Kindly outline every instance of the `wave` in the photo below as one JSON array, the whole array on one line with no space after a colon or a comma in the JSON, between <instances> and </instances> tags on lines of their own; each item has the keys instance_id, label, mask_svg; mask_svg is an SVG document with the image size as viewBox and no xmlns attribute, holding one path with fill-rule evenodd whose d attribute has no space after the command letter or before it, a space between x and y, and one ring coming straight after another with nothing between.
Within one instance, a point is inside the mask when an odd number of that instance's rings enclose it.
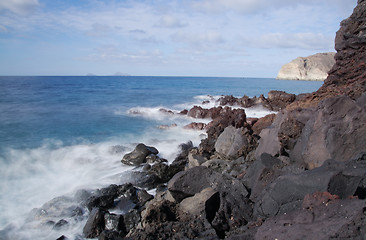
<instances>
[{"instance_id":1,"label":"wave","mask_svg":"<svg viewBox=\"0 0 366 240\"><path fill-rule=\"evenodd\" d=\"M199 106L208 109L220 106L219 101L218 101L222 95L213 96L211 95L200 95L193 97L194 101L176 105L172 108L168 108L163 106L153 107L134 107L129 109L124 113L120 111L115 111L116 114L127 114L131 116L140 117L160 121L179 121L187 124L195 120L184 115L178 114L183 110L189 110L195 106ZM244 109L248 118L260 118L273 113L277 113L277 112L269 110L261 106L259 106L248 108L244 108L240 106L235 106L224 105L231 108L236 109ZM199 121L208 123L210 120L204 119Z\"/></svg>"},{"instance_id":2,"label":"wave","mask_svg":"<svg viewBox=\"0 0 366 240\"><path fill-rule=\"evenodd\" d=\"M191 131L184 131L181 127L164 131L155 129L138 136L119 136L112 140L99 143L82 143L69 146L63 146L62 142L50 140L40 147L29 149L7 149L0 154L0 236L6 235L10 239L55 239L60 237L60 233L49 226L36 222L27 222L31 209L39 208L48 201L60 196L72 197L79 189L94 189L103 187L113 184L122 184L128 182L128 172L132 171L134 167L123 165L120 161L126 153L132 151L139 142L156 147L159 151L159 156L172 162L179 152L179 145L190 140L197 146L200 141L199 132ZM85 218L82 222L70 222L70 227L67 231L62 233L69 237L79 235L85 222Z\"/></svg>"}]
</instances>

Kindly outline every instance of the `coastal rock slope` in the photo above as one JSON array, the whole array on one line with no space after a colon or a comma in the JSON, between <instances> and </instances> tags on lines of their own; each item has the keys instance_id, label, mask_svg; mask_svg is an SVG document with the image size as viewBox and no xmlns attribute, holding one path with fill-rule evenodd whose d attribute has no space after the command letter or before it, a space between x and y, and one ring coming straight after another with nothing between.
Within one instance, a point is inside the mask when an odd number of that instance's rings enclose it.
<instances>
[{"instance_id":1,"label":"coastal rock slope","mask_svg":"<svg viewBox=\"0 0 366 240\"><path fill-rule=\"evenodd\" d=\"M303 80L322 81L326 79L328 75L328 72L332 67L335 63L335 58L334 60L335 53L330 52L328 53L319 53L306 57L299 57L289 63L283 65L278 74L276 79L287 80Z\"/></svg>"},{"instance_id":2,"label":"coastal rock slope","mask_svg":"<svg viewBox=\"0 0 366 240\"><path fill-rule=\"evenodd\" d=\"M191 143L181 144L181 152L171 164L159 157L157 149L140 144L123 158L122 163L136 165L131 173L133 184L115 185L93 191L82 191L74 197L80 200L80 206L71 208L68 204L63 212L57 203L66 198L58 198L33 211L34 218L41 218L50 226L61 230L81 218L86 221L82 237L114 240L127 239L151 240L156 239L313 239L365 239L366 233L366 35L366 0L358 0L358 4L350 18L342 22L336 38L336 63L322 87L314 93L294 95L272 90L267 96L235 98L227 95L217 100L220 106L209 109L197 107L179 113L197 119L211 118L211 122L204 126L208 137L196 148ZM243 107L260 106L279 112L260 119L247 118L244 109L233 108L229 106ZM155 196L150 195L146 190L156 188ZM52 209L58 209L62 214L52 215ZM58 239L66 239L66 235Z\"/></svg>"}]
</instances>

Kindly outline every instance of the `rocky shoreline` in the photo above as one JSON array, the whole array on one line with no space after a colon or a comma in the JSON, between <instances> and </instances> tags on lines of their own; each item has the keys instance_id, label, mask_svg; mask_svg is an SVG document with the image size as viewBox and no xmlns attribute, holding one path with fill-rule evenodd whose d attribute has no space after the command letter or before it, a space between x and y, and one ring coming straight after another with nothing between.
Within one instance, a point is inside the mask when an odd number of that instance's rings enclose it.
<instances>
[{"instance_id":1,"label":"rocky shoreline","mask_svg":"<svg viewBox=\"0 0 366 240\"><path fill-rule=\"evenodd\" d=\"M113 240L122 239L322 239L364 239L366 235L366 152L366 36L364 27L366 23L366 1L359 0L352 16L343 22L336 38L336 62L323 86L315 93L295 95L279 91L271 91L268 96L235 98L227 95L219 99L220 106L208 109L197 107L177 113L187 115L198 120L185 128L207 130L207 136L197 148L190 142L181 145L181 151L171 164L159 157L158 149L141 143L130 153L123 156L122 164L137 166L131 175L132 183L111 186L93 191L80 190L72 199L54 199L32 213L32 219L45 218L53 213L60 220L46 222L62 232L63 227L74 223L65 220L64 216L77 220L88 218L81 237ZM229 106L246 107L260 106L278 112L259 119L247 119L244 109ZM206 118L213 119L208 124L198 121ZM156 192L153 196L147 190L156 188ZM59 239L68 239L63 234ZM163 109L168 114L176 114Z\"/></svg>"}]
</instances>

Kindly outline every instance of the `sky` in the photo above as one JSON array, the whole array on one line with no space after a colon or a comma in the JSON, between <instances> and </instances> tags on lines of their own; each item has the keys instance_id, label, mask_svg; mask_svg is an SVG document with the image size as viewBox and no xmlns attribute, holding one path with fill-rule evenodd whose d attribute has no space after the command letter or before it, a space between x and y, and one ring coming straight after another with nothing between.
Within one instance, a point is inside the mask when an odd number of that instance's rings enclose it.
<instances>
[{"instance_id":1,"label":"sky","mask_svg":"<svg viewBox=\"0 0 366 240\"><path fill-rule=\"evenodd\" d=\"M275 77L282 65L300 56L304 57L320 52L334 52L334 38L342 20L350 16L358 0L168 0L41 0L0 0L0 75L31 75L36 76L49 75L113 75L117 73L141 76L206 76L229 77Z\"/></svg>"}]
</instances>

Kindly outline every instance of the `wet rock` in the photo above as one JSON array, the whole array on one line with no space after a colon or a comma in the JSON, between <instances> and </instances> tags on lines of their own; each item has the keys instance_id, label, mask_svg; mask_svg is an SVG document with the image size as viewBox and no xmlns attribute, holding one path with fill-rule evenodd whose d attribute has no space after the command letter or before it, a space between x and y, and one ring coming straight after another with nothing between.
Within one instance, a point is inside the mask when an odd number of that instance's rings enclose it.
<instances>
[{"instance_id":1,"label":"wet rock","mask_svg":"<svg viewBox=\"0 0 366 240\"><path fill-rule=\"evenodd\" d=\"M109 153L110 153L114 155L120 154L128 150L127 147L120 145L116 145L111 147L110 146Z\"/></svg>"},{"instance_id":2,"label":"wet rock","mask_svg":"<svg viewBox=\"0 0 366 240\"><path fill-rule=\"evenodd\" d=\"M224 96L218 99L217 102L219 102L220 105L223 106L227 105L232 106L237 105L237 102L239 100L231 95L229 96Z\"/></svg>"},{"instance_id":3,"label":"wet rock","mask_svg":"<svg viewBox=\"0 0 366 240\"><path fill-rule=\"evenodd\" d=\"M58 230L62 229L64 227L69 224L69 222L63 219L59 220L53 227L53 229Z\"/></svg>"},{"instance_id":4,"label":"wet rock","mask_svg":"<svg viewBox=\"0 0 366 240\"><path fill-rule=\"evenodd\" d=\"M124 218L124 226L127 233L131 231L131 229L135 228L139 223L141 220L141 215L139 211L135 209L131 209L128 213L123 216Z\"/></svg>"},{"instance_id":5,"label":"wet rock","mask_svg":"<svg viewBox=\"0 0 366 240\"><path fill-rule=\"evenodd\" d=\"M178 113L182 115L187 115L188 114L188 110L186 109L185 109L180 112Z\"/></svg>"},{"instance_id":6,"label":"wet rock","mask_svg":"<svg viewBox=\"0 0 366 240\"><path fill-rule=\"evenodd\" d=\"M184 170L186 165L188 164L188 156L189 152L193 149L193 144L190 140L189 142L182 144L179 146L181 151L171 164L169 165L170 171L173 175L173 176L177 173Z\"/></svg>"},{"instance_id":7,"label":"wet rock","mask_svg":"<svg viewBox=\"0 0 366 240\"><path fill-rule=\"evenodd\" d=\"M142 217L142 223L143 225L147 225L153 223L159 223L171 221L177 221L177 207L175 203L169 201L163 200L161 201L154 201L150 204L147 207Z\"/></svg>"},{"instance_id":8,"label":"wet rock","mask_svg":"<svg viewBox=\"0 0 366 240\"><path fill-rule=\"evenodd\" d=\"M159 111L160 112L171 115L174 115L174 112L170 110L162 108L160 108Z\"/></svg>"},{"instance_id":9,"label":"wet rock","mask_svg":"<svg viewBox=\"0 0 366 240\"><path fill-rule=\"evenodd\" d=\"M159 153L157 149L156 148L147 146L141 143L139 144L138 144L132 152L125 155L121 161L123 163L127 165L130 165L137 166L145 162L146 162L146 157L151 154L153 154L155 155Z\"/></svg>"},{"instance_id":10,"label":"wet rock","mask_svg":"<svg viewBox=\"0 0 366 240\"><path fill-rule=\"evenodd\" d=\"M133 184L134 186L145 189L151 189L156 188L160 183L161 185L161 179L154 173L138 171L134 171L124 175L124 180Z\"/></svg>"},{"instance_id":11,"label":"wet rock","mask_svg":"<svg viewBox=\"0 0 366 240\"><path fill-rule=\"evenodd\" d=\"M107 230L111 231L120 232L120 234L124 234L124 235L128 234L125 232L124 220L122 215L112 214L108 212L106 212L104 216L105 228Z\"/></svg>"},{"instance_id":12,"label":"wet rock","mask_svg":"<svg viewBox=\"0 0 366 240\"><path fill-rule=\"evenodd\" d=\"M121 236L119 232L116 231L106 230L104 231L98 236L98 240L120 240L124 239L123 235Z\"/></svg>"},{"instance_id":13,"label":"wet rock","mask_svg":"<svg viewBox=\"0 0 366 240\"><path fill-rule=\"evenodd\" d=\"M146 163L150 164L159 163L165 163L169 162L165 159L153 154L151 154L147 156L146 159Z\"/></svg>"},{"instance_id":14,"label":"wet rock","mask_svg":"<svg viewBox=\"0 0 366 240\"><path fill-rule=\"evenodd\" d=\"M260 118L247 118L246 121L249 125L253 126L259 119Z\"/></svg>"},{"instance_id":15,"label":"wet rock","mask_svg":"<svg viewBox=\"0 0 366 240\"><path fill-rule=\"evenodd\" d=\"M186 129L198 130L202 130L206 128L207 124L203 123L201 123L193 122L189 124L184 126L183 128Z\"/></svg>"},{"instance_id":16,"label":"wet rock","mask_svg":"<svg viewBox=\"0 0 366 240\"><path fill-rule=\"evenodd\" d=\"M95 238L97 237L104 231L105 227L105 222L104 217L105 211L100 209L101 208L93 208L89 215L88 219L83 229L83 233L86 238Z\"/></svg>"},{"instance_id":17,"label":"wet rock","mask_svg":"<svg viewBox=\"0 0 366 240\"><path fill-rule=\"evenodd\" d=\"M164 130L173 128L177 127L177 124L173 123L174 124L166 125L158 125L157 128Z\"/></svg>"}]
</instances>

